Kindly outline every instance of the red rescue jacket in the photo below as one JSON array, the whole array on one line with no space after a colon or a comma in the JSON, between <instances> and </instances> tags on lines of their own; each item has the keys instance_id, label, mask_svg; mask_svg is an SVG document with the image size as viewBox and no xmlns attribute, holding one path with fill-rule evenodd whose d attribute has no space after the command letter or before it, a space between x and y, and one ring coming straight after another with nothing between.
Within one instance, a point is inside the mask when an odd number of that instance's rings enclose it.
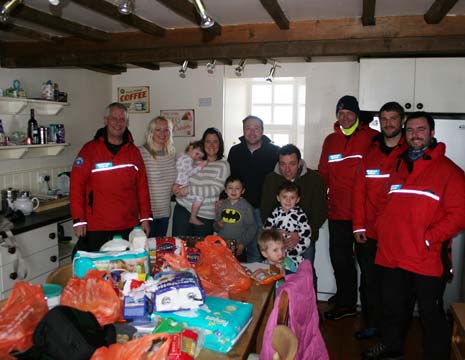
<instances>
[{"instance_id":1,"label":"red rescue jacket","mask_svg":"<svg viewBox=\"0 0 465 360\"><path fill-rule=\"evenodd\" d=\"M89 231L118 230L126 229L136 226L140 221L152 219L148 187L145 166L138 149L133 143L131 134L127 130L127 141L119 150L116 155L112 154L105 144L105 129L100 129L93 140L84 145L74 162L71 174L70 199L71 212L74 224L86 224Z\"/></svg>"},{"instance_id":2,"label":"red rescue jacket","mask_svg":"<svg viewBox=\"0 0 465 360\"><path fill-rule=\"evenodd\" d=\"M433 148L427 150L423 157L414 162L413 170L410 174L407 169L407 163L404 159L397 170L392 173L387 203L376 222L376 229L378 236L378 248L375 262L379 265L390 268L400 268L422 275L440 277L443 272L443 267L440 253L443 242L451 238L465 227L465 176L463 170L445 156L445 143L439 143Z\"/></svg>"},{"instance_id":3,"label":"red rescue jacket","mask_svg":"<svg viewBox=\"0 0 465 360\"><path fill-rule=\"evenodd\" d=\"M327 188L328 202L328 220L352 220L352 193L354 182L355 173L367 151L371 143L373 138L378 132L367 125L361 123L350 137L346 137L341 130L337 121L334 125L334 133L327 136L323 144L322 151L318 167L319 172L323 179Z\"/></svg>"},{"instance_id":4,"label":"red rescue jacket","mask_svg":"<svg viewBox=\"0 0 465 360\"><path fill-rule=\"evenodd\" d=\"M380 134L374 138L372 143L356 174L353 192L353 232L365 231L367 238L376 239L375 226L376 217L385 204L389 187L390 175L399 160L398 157L408 148L403 137L387 156L382 150L383 135Z\"/></svg>"}]
</instances>

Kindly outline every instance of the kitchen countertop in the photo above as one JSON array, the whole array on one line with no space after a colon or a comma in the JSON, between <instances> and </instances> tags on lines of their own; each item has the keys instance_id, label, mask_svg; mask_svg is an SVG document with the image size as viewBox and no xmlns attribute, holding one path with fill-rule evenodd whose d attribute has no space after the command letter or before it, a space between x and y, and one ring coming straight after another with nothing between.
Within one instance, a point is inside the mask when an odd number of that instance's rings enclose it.
<instances>
[{"instance_id":1,"label":"kitchen countertop","mask_svg":"<svg viewBox=\"0 0 465 360\"><path fill-rule=\"evenodd\" d=\"M38 228L49 224L58 222L64 220L70 219L71 215L69 205L61 207L52 209L39 213L34 213L34 212L30 215L26 216L22 219L13 221L14 226L13 231L12 229L13 234L18 234Z\"/></svg>"}]
</instances>

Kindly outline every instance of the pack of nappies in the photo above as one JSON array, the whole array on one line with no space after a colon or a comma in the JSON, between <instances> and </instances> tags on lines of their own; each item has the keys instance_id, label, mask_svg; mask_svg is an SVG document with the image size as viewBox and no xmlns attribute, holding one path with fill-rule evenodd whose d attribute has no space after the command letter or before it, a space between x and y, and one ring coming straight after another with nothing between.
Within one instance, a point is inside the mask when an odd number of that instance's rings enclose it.
<instances>
[{"instance_id":1,"label":"pack of nappies","mask_svg":"<svg viewBox=\"0 0 465 360\"><path fill-rule=\"evenodd\" d=\"M169 317L179 322L185 323L186 327L202 329L204 334L204 347L211 350L226 353L231 349L245 330L252 319L252 304L221 298L206 296L204 304L197 309L186 311L178 311L169 313L157 312L155 314L163 318Z\"/></svg>"},{"instance_id":2,"label":"pack of nappies","mask_svg":"<svg viewBox=\"0 0 465 360\"><path fill-rule=\"evenodd\" d=\"M150 272L148 252L143 249L138 250L132 250L117 252L93 252L77 251L77 252L73 260L73 271L74 275L82 279L90 269L95 269L109 272L114 277L121 277L121 273L126 272L144 274L149 274Z\"/></svg>"}]
</instances>

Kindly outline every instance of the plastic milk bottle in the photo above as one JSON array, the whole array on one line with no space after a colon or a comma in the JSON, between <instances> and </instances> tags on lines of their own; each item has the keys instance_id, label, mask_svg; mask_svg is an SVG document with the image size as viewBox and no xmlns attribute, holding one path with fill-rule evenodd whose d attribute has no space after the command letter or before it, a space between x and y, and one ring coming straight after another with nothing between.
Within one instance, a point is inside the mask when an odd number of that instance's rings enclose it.
<instances>
[{"instance_id":1,"label":"plastic milk bottle","mask_svg":"<svg viewBox=\"0 0 465 360\"><path fill-rule=\"evenodd\" d=\"M129 241L132 250L147 249L148 246L147 241L147 237L146 235L139 225L138 225L133 228L129 235Z\"/></svg>"}]
</instances>

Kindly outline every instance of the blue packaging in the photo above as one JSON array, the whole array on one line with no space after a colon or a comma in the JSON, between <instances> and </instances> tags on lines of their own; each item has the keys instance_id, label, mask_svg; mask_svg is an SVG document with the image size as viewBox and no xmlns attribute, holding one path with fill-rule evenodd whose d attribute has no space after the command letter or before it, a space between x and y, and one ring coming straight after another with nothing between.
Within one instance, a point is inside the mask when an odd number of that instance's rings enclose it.
<instances>
[{"instance_id":1,"label":"blue packaging","mask_svg":"<svg viewBox=\"0 0 465 360\"><path fill-rule=\"evenodd\" d=\"M124 297L123 314L123 318L127 320L145 319L149 319L153 309L153 294L144 294L141 296L133 296L129 295Z\"/></svg>"},{"instance_id":2,"label":"blue packaging","mask_svg":"<svg viewBox=\"0 0 465 360\"><path fill-rule=\"evenodd\" d=\"M240 302L228 299L206 296L204 305L196 309L185 311L178 311L169 313L163 312L154 312L154 314L162 318L170 318L183 323L189 328L195 328L202 329L204 334L204 347L211 350L226 353L232 348L252 320L252 304Z\"/></svg>"}]
</instances>

